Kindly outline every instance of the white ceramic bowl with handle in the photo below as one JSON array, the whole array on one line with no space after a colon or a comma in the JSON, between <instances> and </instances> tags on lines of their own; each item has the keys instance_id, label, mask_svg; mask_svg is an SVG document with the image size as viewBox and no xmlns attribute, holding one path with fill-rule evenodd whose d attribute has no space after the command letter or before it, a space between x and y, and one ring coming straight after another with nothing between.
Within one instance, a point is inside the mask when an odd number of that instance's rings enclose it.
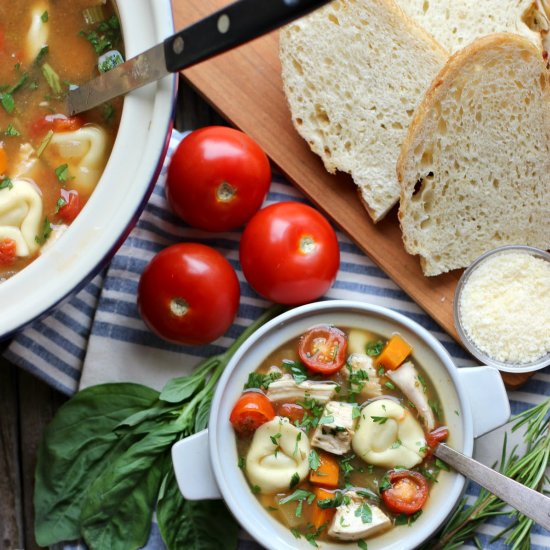
<instances>
[{"instance_id":1,"label":"white ceramic bowl with handle","mask_svg":"<svg viewBox=\"0 0 550 550\"><path fill-rule=\"evenodd\" d=\"M22 271L0 285L0 340L45 313L69 294L82 286L104 266L125 239L146 203L162 164L171 128L176 86L176 75L170 75L162 80L131 93L125 98L121 122L112 153L102 176L89 201L67 232L44 253ZM173 22L170 0L118 0L116 4L119 13L127 58L134 56L173 34Z\"/></svg>"},{"instance_id":2,"label":"white ceramic bowl with handle","mask_svg":"<svg viewBox=\"0 0 550 550\"><path fill-rule=\"evenodd\" d=\"M274 550L310 549L311 545L303 538L298 540L262 507L251 491L243 473L239 468L235 435L228 418L249 376L269 354L286 342L298 336L314 325L325 324L369 330L386 337L397 331L413 346L415 358L429 377L440 399L450 436L447 443L468 456L472 455L474 438L500 426L510 418L510 406L499 371L491 367L457 368L443 346L427 331L409 318L386 308L359 302L343 301L325 301L298 307L279 316L266 324L250 337L235 354L218 383L212 404L208 430L180 441L172 448L172 458L179 487L185 497L190 500L223 498L243 528L265 547ZM411 527L400 526L368 541L369 550L405 550L415 548L436 531L453 510L464 490L466 480L458 474L442 471L432 489L424 512ZM321 547L327 550L357 547L353 544L322 542Z\"/></svg>"}]
</instances>

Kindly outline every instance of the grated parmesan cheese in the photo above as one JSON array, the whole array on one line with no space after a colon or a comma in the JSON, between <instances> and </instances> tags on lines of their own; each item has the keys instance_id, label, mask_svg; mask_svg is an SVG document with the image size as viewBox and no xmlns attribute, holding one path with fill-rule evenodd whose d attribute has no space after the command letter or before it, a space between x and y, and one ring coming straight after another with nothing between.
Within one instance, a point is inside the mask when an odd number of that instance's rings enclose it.
<instances>
[{"instance_id":1,"label":"grated parmesan cheese","mask_svg":"<svg viewBox=\"0 0 550 550\"><path fill-rule=\"evenodd\" d=\"M464 330L473 343L488 356L498 361L515 364L530 363L550 353L550 262L523 252L510 251L489 257L474 270L466 282L460 298L460 315Z\"/></svg>"}]
</instances>

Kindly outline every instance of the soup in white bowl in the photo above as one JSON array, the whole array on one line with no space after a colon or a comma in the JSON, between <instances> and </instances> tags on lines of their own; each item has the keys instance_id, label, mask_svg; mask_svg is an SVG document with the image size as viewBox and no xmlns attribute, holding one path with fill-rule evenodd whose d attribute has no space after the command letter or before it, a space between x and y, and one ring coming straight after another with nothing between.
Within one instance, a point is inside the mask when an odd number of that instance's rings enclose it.
<instances>
[{"instance_id":1,"label":"soup in white bowl","mask_svg":"<svg viewBox=\"0 0 550 550\"><path fill-rule=\"evenodd\" d=\"M38 242L30 230L28 241L39 245L18 265L25 268L8 278L4 269L4 282L0 283L0 338L5 337L47 311L66 296L81 286L105 264L125 238L145 204L160 169L172 123L172 115L177 76L173 75L127 95L120 108L104 107L83 116L84 124L80 129L90 133L89 128L101 127L106 136L106 155L99 155L95 177L85 182L92 191L84 201L80 212L57 240L50 234L45 240L43 231L38 233ZM91 4L102 4L108 22L113 14L117 13L126 56L131 57L160 42L173 33L173 25L170 2L166 0L151 2L147 0L117 0L110 11L104 3L93 0ZM40 220L41 229L60 212L63 205L57 204L64 188L70 198L73 183L82 189L83 173L79 174L80 164L68 159L63 161L55 156L51 140L39 157L41 164L48 164L50 182L59 186L55 193L44 200L41 211L34 217ZM74 22L74 37L66 40L68 57L78 42L83 51L88 51L92 67L81 73L74 68L64 73L57 63L62 51L52 54L49 64L64 86L64 78L83 82L97 71L97 55L88 37L79 35L82 30L87 36L96 24L87 27ZM35 18L37 26L52 23L60 14L52 7L43 8L40 4ZM2 93L11 95L15 104L11 114L18 113L17 103L34 90L26 90L27 80L24 89L4 89ZM39 185L24 175L23 193L32 194ZM28 79L45 77L41 66L38 74L31 63ZM29 142L37 157L43 138L37 138ZM85 1L71 2L80 10L74 19L82 18ZM22 114L20 123L11 122L13 128L19 132L18 123L23 128L26 115ZM27 13L20 24L28 28L32 18ZM0 178L15 181L15 174L8 172ZM6 84L11 88L18 83L10 72L11 78ZM20 136L2 136L4 144ZM59 103L49 97L53 110L57 111ZM109 124L119 127L115 137L109 128ZM6 118L1 129L6 133L10 123ZM30 201L24 201L20 214L29 207ZM10 64L6 71L16 71L15 62ZM82 148L89 152L91 147L89 140ZM64 4L49 1L44 6ZM51 88L46 80L38 85ZM56 33L56 44L63 43ZM86 177L92 170L86 165ZM46 128L46 135L56 128ZM30 6L30 1L20 4Z\"/></svg>"}]
</instances>

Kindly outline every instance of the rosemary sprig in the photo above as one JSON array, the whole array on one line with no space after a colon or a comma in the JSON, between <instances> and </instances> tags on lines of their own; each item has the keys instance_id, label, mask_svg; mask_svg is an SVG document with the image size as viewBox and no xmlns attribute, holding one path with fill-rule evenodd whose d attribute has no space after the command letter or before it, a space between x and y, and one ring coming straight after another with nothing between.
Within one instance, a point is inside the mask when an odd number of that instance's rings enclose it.
<instances>
[{"instance_id":1,"label":"rosemary sprig","mask_svg":"<svg viewBox=\"0 0 550 550\"><path fill-rule=\"evenodd\" d=\"M512 524L492 539L493 541L510 532L506 542L512 550L524 550L530 548L530 534L534 522L516 511L502 510L507 505L501 500L482 488L478 497L471 506L467 506L467 499L463 498L453 515L436 537L425 544L422 548L426 550L452 550L458 548L468 540L472 540L477 545L476 531L490 517L500 515L508 515L514 520ZM521 457L516 454L516 446L508 456L507 449L507 439L505 435L499 470L503 474L533 489L543 492L549 480L546 474L550 456L550 435L549 424L550 398L545 401L513 417L512 432L525 427L523 438L526 444L526 451Z\"/></svg>"}]
</instances>

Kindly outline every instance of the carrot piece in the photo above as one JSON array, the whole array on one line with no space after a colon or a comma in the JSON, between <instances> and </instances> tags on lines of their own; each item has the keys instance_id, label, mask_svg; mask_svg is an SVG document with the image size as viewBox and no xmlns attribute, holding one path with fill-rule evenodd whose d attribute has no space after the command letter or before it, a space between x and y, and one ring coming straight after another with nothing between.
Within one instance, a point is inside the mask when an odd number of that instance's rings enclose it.
<instances>
[{"instance_id":1,"label":"carrot piece","mask_svg":"<svg viewBox=\"0 0 550 550\"><path fill-rule=\"evenodd\" d=\"M321 487L315 487L314 489L315 499L312 505L313 508L312 513L312 517L311 521L317 530L322 526L330 523L335 513L335 508L321 508L317 505L317 501L334 497L334 492L328 490Z\"/></svg>"},{"instance_id":2,"label":"carrot piece","mask_svg":"<svg viewBox=\"0 0 550 550\"><path fill-rule=\"evenodd\" d=\"M0 175L5 175L8 167L8 156L4 148L0 146Z\"/></svg>"},{"instance_id":3,"label":"carrot piece","mask_svg":"<svg viewBox=\"0 0 550 550\"><path fill-rule=\"evenodd\" d=\"M338 460L328 453L323 452L319 452L320 464L319 468L316 470L311 470L309 478L310 482L317 485L321 485L334 488L338 487L339 475L339 469L340 471Z\"/></svg>"},{"instance_id":4,"label":"carrot piece","mask_svg":"<svg viewBox=\"0 0 550 550\"><path fill-rule=\"evenodd\" d=\"M394 334L387 343L375 362L376 366L382 366L387 369L394 370L398 368L412 352L412 347L402 338L398 335Z\"/></svg>"}]
</instances>

